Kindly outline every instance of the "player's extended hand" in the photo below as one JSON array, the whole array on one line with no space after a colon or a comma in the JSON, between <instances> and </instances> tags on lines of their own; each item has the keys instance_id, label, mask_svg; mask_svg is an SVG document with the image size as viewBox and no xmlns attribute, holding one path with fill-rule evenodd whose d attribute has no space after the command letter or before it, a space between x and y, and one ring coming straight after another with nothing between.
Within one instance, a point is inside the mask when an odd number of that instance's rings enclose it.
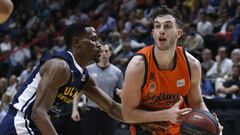
<instances>
[{"instance_id":1,"label":"player's extended hand","mask_svg":"<svg viewBox=\"0 0 240 135\"><path fill-rule=\"evenodd\" d=\"M80 121L80 115L78 111L73 111L71 117L74 121Z\"/></svg>"},{"instance_id":2,"label":"player's extended hand","mask_svg":"<svg viewBox=\"0 0 240 135\"><path fill-rule=\"evenodd\" d=\"M167 121L169 121L173 123L179 123L179 121L180 117L186 114L192 110L193 109L189 108L179 109L179 107L182 103L183 102L183 98L181 97L180 96L180 100L174 105L170 108L166 110L168 114L167 117Z\"/></svg>"}]
</instances>

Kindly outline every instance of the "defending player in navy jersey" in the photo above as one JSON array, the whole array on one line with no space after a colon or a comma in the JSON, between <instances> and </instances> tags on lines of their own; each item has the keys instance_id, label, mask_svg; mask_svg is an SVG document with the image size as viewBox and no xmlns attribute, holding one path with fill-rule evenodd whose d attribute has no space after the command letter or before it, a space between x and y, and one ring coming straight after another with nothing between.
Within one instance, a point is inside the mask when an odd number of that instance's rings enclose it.
<instances>
[{"instance_id":1,"label":"defending player in navy jersey","mask_svg":"<svg viewBox=\"0 0 240 135\"><path fill-rule=\"evenodd\" d=\"M0 135L27 134L33 134L56 135L57 133L52 124L48 116L49 113L57 114L61 112L61 106L70 103L74 97L81 91L83 93L89 98L94 101L110 115L119 120L122 120L121 111L121 106L114 101L97 87L94 81L90 78L86 69L85 68L92 60L98 60L101 50L97 38L96 32L94 28L90 26L79 24L71 24L65 32L64 36L66 43L68 46L68 51L61 52L44 58L40 61L40 65L34 70L15 96L12 103L9 108L9 110L0 127Z\"/></svg>"}]
</instances>

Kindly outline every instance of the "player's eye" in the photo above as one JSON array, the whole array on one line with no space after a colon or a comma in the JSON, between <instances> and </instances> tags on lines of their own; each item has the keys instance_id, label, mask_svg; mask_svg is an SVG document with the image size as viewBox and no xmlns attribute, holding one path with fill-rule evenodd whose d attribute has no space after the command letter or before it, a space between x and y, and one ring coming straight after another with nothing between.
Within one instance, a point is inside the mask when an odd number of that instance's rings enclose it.
<instances>
[{"instance_id":1,"label":"player's eye","mask_svg":"<svg viewBox=\"0 0 240 135\"><path fill-rule=\"evenodd\" d=\"M94 42L98 41L97 40L97 36L90 36L89 39Z\"/></svg>"},{"instance_id":2,"label":"player's eye","mask_svg":"<svg viewBox=\"0 0 240 135\"><path fill-rule=\"evenodd\" d=\"M156 28L160 28L162 26L158 25L153 26Z\"/></svg>"},{"instance_id":3,"label":"player's eye","mask_svg":"<svg viewBox=\"0 0 240 135\"><path fill-rule=\"evenodd\" d=\"M171 24L168 24L164 25L164 28L171 28L173 26Z\"/></svg>"}]
</instances>

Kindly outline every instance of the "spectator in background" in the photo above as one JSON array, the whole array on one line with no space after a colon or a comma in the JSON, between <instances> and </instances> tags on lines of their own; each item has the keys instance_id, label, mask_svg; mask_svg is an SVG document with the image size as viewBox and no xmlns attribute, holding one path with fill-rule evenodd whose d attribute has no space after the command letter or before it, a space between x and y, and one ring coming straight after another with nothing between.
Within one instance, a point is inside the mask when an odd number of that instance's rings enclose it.
<instances>
[{"instance_id":1,"label":"spectator in background","mask_svg":"<svg viewBox=\"0 0 240 135\"><path fill-rule=\"evenodd\" d=\"M113 56L117 56L122 49L123 45L120 33L116 31L109 33L109 38L111 39L109 39L112 45L112 54Z\"/></svg>"},{"instance_id":2,"label":"spectator in background","mask_svg":"<svg viewBox=\"0 0 240 135\"><path fill-rule=\"evenodd\" d=\"M34 67L33 61L32 60L28 60L25 65L25 69L21 72L20 76L18 77L19 85L22 85L24 83L31 73Z\"/></svg>"},{"instance_id":3,"label":"spectator in background","mask_svg":"<svg viewBox=\"0 0 240 135\"><path fill-rule=\"evenodd\" d=\"M114 58L113 63L117 65L121 70L124 74L125 73L126 67L130 59L134 54L134 52L132 52L131 48L130 43L129 41L125 41L123 42L123 46L122 50L119 55L118 55Z\"/></svg>"},{"instance_id":4,"label":"spectator in background","mask_svg":"<svg viewBox=\"0 0 240 135\"><path fill-rule=\"evenodd\" d=\"M197 31L203 36L205 36L209 34L212 34L213 30L213 28L214 28L212 23L208 20L208 14L204 11L203 10L200 14L200 20L201 21L197 22Z\"/></svg>"},{"instance_id":5,"label":"spectator in background","mask_svg":"<svg viewBox=\"0 0 240 135\"><path fill-rule=\"evenodd\" d=\"M20 43L19 43L15 41L13 39L11 43L12 47L12 53L10 57L11 65L12 63L13 68L18 67L23 68L25 65L26 60L31 58L31 54L29 48L26 48L24 47L25 43L24 41L20 41Z\"/></svg>"},{"instance_id":6,"label":"spectator in background","mask_svg":"<svg viewBox=\"0 0 240 135\"><path fill-rule=\"evenodd\" d=\"M216 12L216 8L210 4L210 0L201 0L200 3L201 1L202 9L201 7L200 12L203 11L204 11L208 14L211 13L215 13Z\"/></svg>"},{"instance_id":7,"label":"spectator in background","mask_svg":"<svg viewBox=\"0 0 240 135\"><path fill-rule=\"evenodd\" d=\"M122 10L127 14L132 12L136 9L137 5L137 4L136 0L123 0L121 4L120 5L120 10Z\"/></svg>"},{"instance_id":8,"label":"spectator in background","mask_svg":"<svg viewBox=\"0 0 240 135\"><path fill-rule=\"evenodd\" d=\"M52 47L51 52L52 53L58 52L66 50L66 45L65 44L64 37L62 36L58 36L56 39L56 44Z\"/></svg>"},{"instance_id":9,"label":"spectator in background","mask_svg":"<svg viewBox=\"0 0 240 135\"><path fill-rule=\"evenodd\" d=\"M17 92L18 86L17 78L16 75L11 75L9 79L9 84L7 88L7 89L3 95L2 99L2 103L3 109L5 112L8 112L9 108L9 104L11 104L13 99L13 98Z\"/></svg>"},{"instance_id":10,"label":"spectator in background","mask_svg":"<svg viewBox=\"0 0 240 135\"><path fill-rule=\"evenodd\" d=\"M235 12L235 16L233 17L229 23L229 24L233 24L236 28L240 23L240 5L238 5Z\"/></svg>"},{"instance_id":11,"label":"spectator in background","mask_svg":"<svg viewBox=\"0 0 240 135\"><path fill-rule=\"evenodd\" d=\"M196 28L197 30L197 25L195 24L190 24L188 27L188 32L185 40L183 45L186 49L188 51L191 53L196 53L196 51L201 51L204 47L204 42L203 38L199 33L198 35Z\"/></svg>"},{"instance_id":12,"label":"spectator in background","mask_svg":"<svg viewBox=\"0 0 240 135\"><path fill-rule=\"evenodd\" d=\"M212 58L212 53L210 49L206 48L204 49L203 50L201 54L202 58L201 66L208 71L214 64L215 62Z\"/></svg>"},{"instance_id":13,"label":"spectator in background","mask_svg":"<svg viewBox=\"0 0 240 135\"><path fill-rule=\"evenodd\" d=\"M35 23L36 24L40 22L40 21L39 17L38 17L36 12L33 10L32 9L29 13L29 18L25 27L27 28L25 29L32 29Z\"/></svg>"},{"instance_id":14,"label":"spectator in background","mask_svg":"<svg viewBox=\"0 0 240 135\"><path fill-rule=\"evenodd\" d=\"M214 89L212 83L210 79L206 78L207 68L206 70L203 66L202 68L202 71L201 84L202 95L205 96L211 96L215 94Z\"/></svg>"},{"instance_id":15,"label":"spectator in background","mask_svg":"<svg viewBox=\"0 0 240 135\"><path fill-rule=\"evenodd\" d=\"M235 98L235 95L240 96L240 82L239 78L240 74L240 66L236 64L235 63L232 67L232 71L231 78L230 80L225 80L222 78L217 78L216 80L215 87L217 95L225 97L226 95L226 98Z\"/></svg>"},{"instance_id":16,"label":"spectator in background","mask_svg":"<svg viewBox=\"0 0 240 135\"><path fill-rule=\"evenodd\" d=\"M236 64L236 65L240 65L240 49L239 48L235 48L231 53L231 58L233 65ZM230 72L226 75L225 75L223 79L227 80L231 79L232 73L233 72Z\"/></svg>"},{"instance_id":17,"label":"spectator in background","mask_svg":"<svg viewBox=\"0 0 240 135\"><path fill-rule=\"evenodd\" d=\"M9 80L9 84L6 92L9 97L10 95L11 100L11 102L13 98L17 92L18 88L19 84L18 86L18 81L16 75L14 75L14 74L10 76Z\"/></svg>"},{"instance_id":18,"label":"spectator in background","mask_svg":"<svg viewBox=\"0 0 240 135\"><path fill-rule=\"evenodd\" d=\"M240 64L240 49L238 48L234 49L231 53L231 59L234 65L235 64Z\"/></svg>"},{"instance_id":19,"label":"spectator in background","mask_svg":"<svg viewBox=\"0 0 240 135\"><path fill-rule=\"evenodd\" d=\"M108 34L108 33L113 31L116 30L117 26L116 26L117 24L116 19L110 16L108 12L108 10L104 10L102 14L102 17L100 19L100 24L97 30L99 33L104 34Z\"/></svg>"},{"instance_id":20,"label":"spectator in background","mask_svg":"<svg viewBox=\"0 0 240 135\"><path fill-rule=\"evenodd\" d=\"M232 62L232 60L228 58L227 57L227 50L226 46L221 46L218 48L218 52L216 57L216 61L213 66L209 69L206 75L214 82L217 77L222 77L223 79L223 77L231 72Z\"/></svg>"},{"instance_id":21,"label":"spectator in background","mask_svg":"<svg viewBox=\"0 0 240 135\"><path fill-rule=\"evenodd\" d=\"M146 0L145 4L146 2L146 7L144 11L144 16L147 18L152 16L155 8L156 8L156 5L154 4L154 0Z\"/></svg>"},{"instance_id":22,"label":"spectator in background","mask_svg":"<svg viewBox=\"0 0 240 135\"><path fill-rule=\"evenodd\" d=\"M221 33L225 34L227 31L228 25L231 19L230 20L229 13L226 11L228 10L223 10L225 11L221 11L219 14L220 17L219 18L216 23L217 23L216 26L217 26L219 30L217 30Z\"/></svg>"},{"instance_id":23,"label":"spectator in background","mask_svg":"<svg viewBox=\"0 0 240 135\"><path fill-rule=\"evenodd\" d=\"M11 51L12 50L11 41L11 36L8 34L7 33L4 37L4 41L0 43L0 54L6 54L6 53Z\"/></svg>"}]
</instances>

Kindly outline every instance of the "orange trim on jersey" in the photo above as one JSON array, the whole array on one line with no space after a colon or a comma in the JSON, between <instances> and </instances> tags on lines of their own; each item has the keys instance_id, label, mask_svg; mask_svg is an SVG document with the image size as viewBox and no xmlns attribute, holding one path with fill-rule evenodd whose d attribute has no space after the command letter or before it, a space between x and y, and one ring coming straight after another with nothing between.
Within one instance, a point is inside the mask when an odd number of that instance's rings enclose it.
<instances>
[{"instance_id":1,"label":"orange trim on jersey","mask_svg":"<svg viewBox=\"0 0 240 135\"><path fill-rule=\"evenodd\" d=\"M132 123L129 128L130 128L130 134L132 135L136 135L136 129Z\"/></svg>"},{"instance_id":2,"label":"orange trim on jersey","mask_svg":"<svg viewBox=\"0 0 240 135\"><path fill-rule=\"evenodd\" d=\"M176 103L179 101L181 95L182 97L186 96L189 91L191 85L191 81L189 73L190 72L186 56L182 47L176 47L175 58L175 66L173 69L169 70L163 70L158 68L157 63L157 59L155 58L154 51L154 46L149 46L144 48L137 52L138 55L144 55L146 59L145 63L147 68L145 72L145 83L142 88L141 99L140 105L139 108L141 108L145 110L162 110L170 108ZM155 131L158 133L162 135L173 135L180 134L180 129L178 124L174 124L169 122L162 122L165 123L168 130L162 131ZM186 107L185 103L184 103L179 107L182 108Z\"/></svg>"}]
</instances>

